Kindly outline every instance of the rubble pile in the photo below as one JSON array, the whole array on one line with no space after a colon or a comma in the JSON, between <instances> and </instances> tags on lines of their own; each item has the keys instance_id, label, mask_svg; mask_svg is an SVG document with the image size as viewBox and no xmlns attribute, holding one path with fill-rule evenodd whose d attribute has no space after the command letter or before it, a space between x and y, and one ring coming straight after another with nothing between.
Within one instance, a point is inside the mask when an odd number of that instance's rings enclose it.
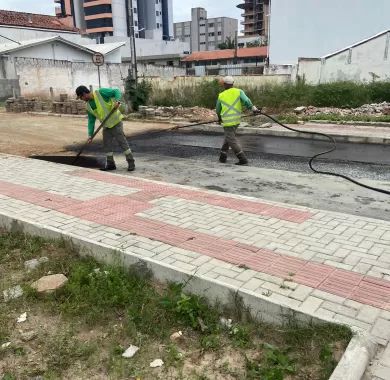
<instances>
[{"instance_id":1,"label":"rubble pile","mask_svg":"<svg viewBox=\"0 0 390 380\"><path fill-rule=\"evenodd\" d=\"M42 101L38 99L34 98L30 99L27 99L23 97L19 97L17 98L11 98L7 99L5 103L5 107L7 112L17 112L15 113L32 111L36 112L51 111L51 102Z\"/></svg>"},{"instance_id":2,"label":"rubble pile","mask_svg":"<svg viewBox=\"0 0 390 380\"><path fill-rule=\"evenodd\" d=\"M384 103L372 104L367 104L357 108L344 108L322 107L315 107L311 106L305 107L298 107L294 110L296 114L304 116L312 116L318 114L336 114L342 116L347 116L351 115L355 116L364 115L370 115L377 116L390 115L390 102L382 102Z\"/></svg>"},{"instance_id":3,"label":"rubble pile","mask_svg":"<svg viewBox=\"0 0 390 380\"><path fill-rule=\"evenodd\" d=\"M212 121L216 119L216 115L214 110L199 107L195 107L187 108L181 106L173 107L163 107L139 106L139 112L142 117L149 118L154 118L174 120L189 120L190 122L207 121Z\"/></svg>"}]
</instances>

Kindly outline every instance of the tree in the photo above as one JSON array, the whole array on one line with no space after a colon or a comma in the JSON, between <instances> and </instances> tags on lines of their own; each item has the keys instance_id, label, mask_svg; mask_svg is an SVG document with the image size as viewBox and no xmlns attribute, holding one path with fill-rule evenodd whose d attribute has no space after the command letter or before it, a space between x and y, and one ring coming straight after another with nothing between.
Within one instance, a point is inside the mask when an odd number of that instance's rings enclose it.
<instances>
[{"instance_id":1,"label":"tree","mask_svg":"<svg viewBox=\"0 0 390 380\"><path fill-rule=\"evenodd\" d=\"M236 47L236 42L233 38L229 37L227 37L225 41L225 42L218 44L218 48L222 50L229 49L235 49Z\"/></svg>"}]
</instances>

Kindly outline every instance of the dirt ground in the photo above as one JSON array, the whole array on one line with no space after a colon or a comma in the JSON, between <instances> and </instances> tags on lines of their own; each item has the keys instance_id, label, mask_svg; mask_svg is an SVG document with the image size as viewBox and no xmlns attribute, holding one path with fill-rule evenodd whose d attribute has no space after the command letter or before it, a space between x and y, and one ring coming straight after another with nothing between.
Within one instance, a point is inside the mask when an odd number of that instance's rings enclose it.
<instances>
[{"instance_id":1,"label":"dirt ground","mask_svg":"<svg viewBox=\"0 0 390 380\"><path fill-rule=\"evenodd\" d=\"M6 113L4 108L0 109L0 152L3 153L27 156L35 154L46 154L62 152L66 150L65 146L82 144L86 141L87 135L87 118L59 117L24 114ZM125 134L129 136L143 131L172 128L171 124L161 123L124 122ZM102 138L100 133L96 138L97 143Z\"/></svg>"}]
</instances>

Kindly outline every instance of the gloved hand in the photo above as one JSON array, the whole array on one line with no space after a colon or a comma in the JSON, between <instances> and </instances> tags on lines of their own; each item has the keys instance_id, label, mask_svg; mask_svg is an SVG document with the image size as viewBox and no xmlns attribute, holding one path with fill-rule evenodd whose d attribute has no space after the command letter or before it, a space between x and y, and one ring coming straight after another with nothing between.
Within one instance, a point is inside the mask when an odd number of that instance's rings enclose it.
<instances>
[{"instance_id":1,"label":"gloved hand","mask_svg":"<svg viewBox=\"0 0 390 380\"><path fill-rule=\"evenodd\" d=\"M252 112L255 114L260 114L261 113L261 109L259 109L255 106L252 107Z\"/></svg>"}]
</instances>

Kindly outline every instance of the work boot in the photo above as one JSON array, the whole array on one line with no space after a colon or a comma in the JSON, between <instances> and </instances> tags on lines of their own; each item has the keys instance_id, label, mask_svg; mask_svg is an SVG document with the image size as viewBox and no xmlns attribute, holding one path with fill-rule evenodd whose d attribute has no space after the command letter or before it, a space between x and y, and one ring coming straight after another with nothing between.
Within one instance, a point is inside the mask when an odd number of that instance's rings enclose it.
<instances>
[{"instance_id":1,"label":"work boot","mask_svg":"<svg viewBox=\"0 0 390 380\"><path fill-rule=\"evenodd\" d=\"M220 163L226 163L227 161L227 154L226 152L222 152L221 150L219 160Z\"/></svg>"},{"instance_id":2,"label":"work boot","mask_svg":"<svg viewBox=\"0 0 390 380\"><path fill-rule=\"evenodd\" d=\"M128 154L130 155L126 155L126 160L128 164L128 169L126 169L130 172L135 170L135 162L133 157L132 154Z\"/></svg>"},{"instance_id":3,"label":"work boot","mask_svg":"<svg viewBox=\"0 0 390 380\"><path fill-rule=\"evenodd\" d=\"M248 161L244 153L242 152L241 152L237 154L237 158L240 160L235 164L238 165L247 165L248 163Z\"/></svg>"},{"instance_id":4,"label":"work boot","mask_svg":"<svg viewBox=\"0 0 390 380\"><path fill-rule=\"evenodd\" d=\"M113 156L107 156L106 158L106 162L104 167L99 169L102 171L109 171L116 170L116 167L115 162Z\"/></svg>"}]
</instances>

